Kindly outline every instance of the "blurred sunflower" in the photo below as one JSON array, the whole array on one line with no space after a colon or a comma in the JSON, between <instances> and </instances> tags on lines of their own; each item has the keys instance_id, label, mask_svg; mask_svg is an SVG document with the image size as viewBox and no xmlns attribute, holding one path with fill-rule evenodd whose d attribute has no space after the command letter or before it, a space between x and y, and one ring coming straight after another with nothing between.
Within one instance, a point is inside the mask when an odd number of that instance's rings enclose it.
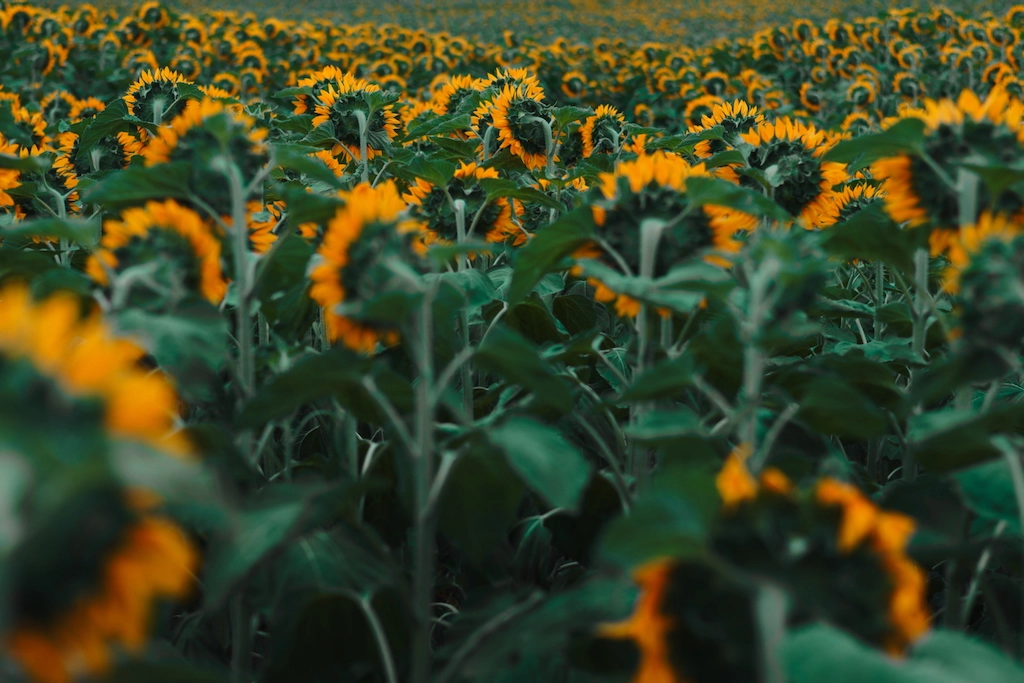
<instances>
[{"instance_id":1,"label":"blurred sunflower","mask_svg":"<svg viewBox=\"0 0 1024 683\"><path fill-rule=\"evenodd\" d=\"M180 297L190 292L196 293L216 305L222 300L227 290L221 263L221 242L211 226L194 211L171 200L162 202L150 201L145 206L125 209L120 220L109 220L104 223L104 233L98 248L90 257L85 270L99 285L110 286L112 274L120 274L132 267L137 271L150 266L154 272L150 275L142 273L133 276L158 291L149 293L148 300L161 291Z\"/></svg>"},{"instance_id":2,"label":"blurred sunflower","mask_svg":"<svg viewBox=\"0 0 1024 683\"><path fill-rule=\"evenodd\" d=\"M192 586L198 558L192 544L177 526L153 513L153 496L139 492L126 495L111 481L97 479L92 453L105 454L111 440L138 440L170 456L187 457L192 449L184 435L175 431L178 397L166 377L139 364L145 352L133 343L113 337L96 311L82 319L79 298L59 293L37 304L22 285L9 285L0 291L0 393L0 419L6 426L1 439L10 454L24 452L31 467L52 462L77 482L57 497L36 500L38 518L27 517L21 537L7 555L6 587L12 597L6 632L0 632L0 646L35 682L58 683L106 673L117 651L138 652L146 645L155 601L186 597ZM64 437L79 438L100 432L101 451L84 448L72 454L63 451ZM35 418L47 423L27 440L17 438L27 401ZM90 484L81 478L81 467L93 468Z\"/></svg>"},{"instance_id":3,"label":"blurred sunflower","mask_svg":"<svg viewBox=\"0 0 1024 683\"><path fill-rule=\"evenodd\" d=\"M926 100L922 109L907 110L902 117L922 119L925 126L924 155L901 154L876 161L871 167L872 176L884 181L886 211L893 220L914 227L928 225L932 227L931 238L932 254L937 255L943 251L961 219L958 191L949 184L961 173L961 165L969 158L979 157L1010 163L1020 155L1024 138L1021 104L1011 99L1003 88L995 88L984 101L970 90L964 90L956 100ZM975 203L977 212L1015 213L1024 208L1024 196L1009 188L993 198L986 184L978 183Z\"/></svg>"},{"instance_id":4,"label":"blurred sunflower","mask_svg":"<svg viewBox=\"0 0 1024 683\"><path fill-rule=\"evenodd\" d=\"M737 233L753 230L757 223L753 216L719 206L707 204L692 212L686 192L687 178L710 176L703 164L692 166L679 156L657 151L618 164L614 173L601 173L599 186L600 198L592 207L600 241L587 245L576 253L576 258L610 259L609 264L625 263L635 275L641 273L641 223L654 219L664 224L657 246L651 277L663 277L675 265L695 256L721 266L729 266L728 256L739 251L742 243L735 239ZM598 280L591 278L587 281L594 287L596 300L614 304L619 316L634 317L639 311L640 303L628 295L617 293ZM608 248L613 249L618 258L611 259ZM577 265L572 272L578 274L582 271Z\"/></svg>"}]
</instances>

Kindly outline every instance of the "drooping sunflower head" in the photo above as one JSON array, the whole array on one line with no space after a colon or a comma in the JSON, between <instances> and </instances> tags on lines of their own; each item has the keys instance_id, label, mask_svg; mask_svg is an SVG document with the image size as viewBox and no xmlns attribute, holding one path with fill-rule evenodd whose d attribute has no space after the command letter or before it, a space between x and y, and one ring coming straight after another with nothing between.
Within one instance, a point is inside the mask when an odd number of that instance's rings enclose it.
<instances>
[{"instance_id":1,"label":"drooping sunflower head","mask_svg":"<svg viewBox=\"0 0 1024 683\"><path fill-rule=\"evenodd\" d=\"M69 120L73 123L93 117L100 113L106 108L106 104L101 100L95 97L90 97L82 99L77 99L71 109L68 115Z\"/></svg>"},{"instance_id":2,"label":"drooping sunflower head","mask_svg":"<svg viewBox=\"0 0 1024 683\"><path fill-rule=\"evenodd\" d=\"M833 187L845 181L847 177L845 166L834 162L823 162L820 158L836 141L825 132L785 117L780 117L774 122L762 122L740 136L752 148L748 160L750 167L763 171L774 166L780 181L774 189L774 200L789 213L799 218L806 228L824 227L835 222L836 215L831 197ZM739 179L742 184L748 179Z\"/></svg>"},{"instance_id":3,"label":"drooping sunflower head","mask_svg":"<svg viewBox=\"0 0 1024 683\"><path fill-rule=\"evenodd\" d=\"M177 115L184 106L185 102L177 85L191 83L181 74L165 67L164 69L142 71L138 80L131 84L123 98L129 113L145 121L159 125Z\"/></svg>"},{"instance_id":4,"label":"drooping sunflower head","mask_svg":"<svg viewBox=\"0 0 1024 683\"><path fill-rule=\"evenodd\" d=\"M694 149L694 154L699 158L709 158L715 154L725 150L738 141L738 136L751 128L764 122L765 118L758 108L742 100L715 104L710 114L702 118L700 124L689 129L689 133L699 133L718 126L723 127L723 140L703 140L697 143Z\"/></svg>"},{"instance_id":5,"label":"drooping sunflower head","mask_svg":"<svg viewBox=\"0 0 1024 683\"><path fill-rule=\"evenodd\" d=\"M609 105L599 105L595 111L594 115L586 118L580 128L583 146L583 157L587 158L596 153L617 153L620 149L625 138L625 118L617 109Z\"/></svg>"},{"instance_id":6,"label":"drooping sunflower head","mask_svg":"<svg viewBox=\"0 0 1024 683\"><path fill-rule=\"evenodd\" d=\"M317 252L320 262L311 273L310 297L323 309L326 332L329 339L365 354L372 354L382 345L395 344L399 334L392 324L339 308L367 302L384 292L389 280L386 265L387 259L401 256L411 263L416 262L415 243L422 238L418 233L419 223L407 215L407 206L400 196L394 183L388 180L375 187L365 182L340 195L345 203L328 223L322 242Z\"/></svg>"},{"instance_id":7,"label":"drooping sunflower head","mask_svg":"<svg viewBox=\"0 0 1024 683\"><path fill-rule=\"evenodd\" d=\"M89 258L85 270L95 281L114 290L116 295L139 304L158 307L192 294L198 295L217 305L228 291L221 264L221 243L212 226L194 211L171 200L162 202L150 201L143 207L124 209L120 220L106 220L99 247Z\"/></svg>"},{"instance_id":8,"label":"drooping sunflower head","mask_svg":"<svg viewBox=\"0 0 1024 683\"><path fill-rule=\"evenodd\" d=\"M949 186L961 175L969 158L999 165L1009 164L1019 156L1024 145L1024 128L1020 103L1010 98L1005 89L996 87L983 101L971 90L964 90L957 99L926 100L922 109L906 109L901 118L918 118L925 124L924 155L901 154L879 160L870 168L874 177L885 181L887 214L895 221L913 226L928 226L937 231L954 231L961 219L958 192ZM993 197L986 184L977 183L976 210L1013 214L1024 208L1024 196L1010 188Z\"/></svg>"},{"instance_id":9,"label":"drooping sunflower head","mask_svg":"<svg viewBox=\"0 0 1024 683\"><path fill-rule=\"evenodd\" d=\"M71 113L78 101L74 96L63 90L56 90L46 95L40 100L39 105L47 121L52 124L69 117Z\"/></svg>"},{"instance_id":10,"label":"drooping sunflower head","mask_svg":"<svg viewBox=\"0 0 1024 683\"><path fill-rule=\"evenodd\" d=\"M329 83L319 96L319 103L314 107L315 116L312 123L314 127L329 125L333 130L333 136L338 142L334 144L332 151L335 156L345 153L352 160L360 160L362 139L361 126L365 125L366 155L369 160L385 151L395 137L400 123L392 103L398 99L396 95L382 92L379 86L346 74L340 80Z\"/></svg>"},{"instance_id":11,"label":"drooping sunflower head","mask_svg":"<svg viewBox=\"0 0 1024 683\"><path fill-rule=\"evenodd\" d=\"M509 85L504 87L496 97L490 101L488 109L492 125L496 131L500 149L507 149L514 155L520 158L530 170L543 167L547 163L550 143L550 107L540 100L529 95L530 88Z\"/></svg>"},{"instance_id":12,"label":"drooping sunflower head","mask_svg":"<svg viewBox=\"0 0 1024 683\"><path fill-rule=\"evenodd\" d=\"M877 185L862 181L855 181L846 184L832 195L832 200L836 205L838 209L837 221L844 221L859 212L873 205L881 203L884 193Z\"/></svg>"},{"instance_id":13,"label":"drooping sunflower head","mask_svg":"<svg viewBox=\"0 0 1024 683\"><path fill-rule=\"evenodd\" d=\"M499 94L509 87L519 90L524 97L540 101L545 98L545 93L536 76L524 68L507 68L498 70L484 79L485 89L489 89L495 94Z\"/></svg>"}]
</instances>

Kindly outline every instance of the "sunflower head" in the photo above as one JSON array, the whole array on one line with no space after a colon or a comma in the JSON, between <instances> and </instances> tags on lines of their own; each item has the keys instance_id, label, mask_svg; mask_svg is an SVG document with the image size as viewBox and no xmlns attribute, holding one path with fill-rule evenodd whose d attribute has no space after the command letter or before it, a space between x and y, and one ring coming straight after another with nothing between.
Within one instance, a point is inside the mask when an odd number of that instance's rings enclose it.
<instances>
[{"instance_id":1,"label":"sunflower head","mask_svg":"<svg viewBox=\"0 0 1024 683\"><path fill-rule=\"evenodd\" d=\"M315 116L312 123L314 127L326 126L333 134L333 153L337 156L345 153L348 158L356 160L361 159L362 121L365 121L366 157L371 159L388 149L395 136L400 123L392 104L399 98L395 94L382 92L379 86L345 73L340 80L329 83L320 93L314 110Z\"/></svg>"},{"instance_id":2,"label":"sunflower head","mask_svg":"<svg viewBox=\"0 0 1024 683\"><path fill-rule=\"evenodd\" d=\"M435 92L432 101L434 109L438 115L445 115L459 111L465 101L473 101L486 86L486 81L467 75L453 75L442 82Z\"/></svg>"},{"instance_id":3,"label":"sunflower head","mask_svg":"<svg viewBox=\"0 0 1024 683\"><path fill-rule=\"evenodd\" d=\"M185 103L178 86L189 83L183 75L168 68L143 71L135 82L131 84L123 98L127 106L129 113L145 121L159 125L169 120L179 113Z\"/></svg>"},{"instance_id":4,"label":"sunflower head","mask_svg":"<svg viewBox=\"0 0 1024 683\"><path fill-rule=\"evenodd\" d=\"M799 218L806 228L824 227L835 222L836 215L831 197L834 186L845 181L847 177L845 166L837 163L820 161L820 157L835 143L835 138L813 127L785 117L780 117L774 122L763 122L740 136L751 148L747 164L762 172L773 169L775 174L774 200L789 213ZM753 182L743 177L741 183Z\"/></svg>"},{"instance_id":5,"label":"sunflower head","mask_svg":"<svg viewBox=\"0 0 1024 683\"><path fill-rule=\"evenodd\" d=\"M764 121L764 116L757 107L749 104L742 100L715 104L710 114L702 118L699 126L694 126L689 129L689 133L699 133L718 126L723 127L723 140L703 140L697 143L694 149L694 153L698 158L705 159L725 150L739 141L739 135Z\"/></svg>"},{"instance_id":6,"label":"sunflower head","mask_svg":"<svg viewBox=\"0 0 1024 683\"><path fill-rule=\"evenodd\" d=\"M922 109L906 109L901 117L922 119L925 127L924 156L899 155L879 160L872 167L872 176L885 181L887 214L895 221L915 226L927 225L939 231L954 231L961 218L958 192L951 189L950 184L967 170L962 167L969 159L997 165L1011 164L1020 155L1024 136L1020 103L1011 99L1005 89L997 87L983 101L970 90L964 90L957 99L926 100ZM985 183L977 183L976 211L1014 214L1024 208L1024 197L1011 187L994 197Z\"/></svg>"},{"instance_id":7,"label":"sunflower head","mask_svg":"<svg viewBox=\"0 0 1024 683\"><path fill-rule=\"evenodd\" d=\"M549 106L538 99L530 96L530 87L506 85L494 99L484 105L491 119L491 124L496 131L500 149L507 149L514 155L520 158L529 169L541 168L547 161L550 141L551 115Z\"/></svg>"},{"instance_id":8,"label":"sunflower head","mask_svg":"<svg viewBox=\"0 0 1024 683\"><path fill-rule=\"evenodd\" d=\"M703 165L692 166L679 156L657 151L652 154L642 154L634 160L620 162L613 173L600 174L599 200L592 207L602 242L616 252L634 274L658 277L666 275L673 266L688 259L699 257L712 263L726 265L728 255L739 251L742 243L736 239L737 233L752 230L757 221L747 214L715 205L704 205L693 211L686 190L687 178L709 176ZM639 302L623 294L616 293L598 281L592 280L597 300L615 303L616 311L622 316L635 316L639 309ZM617 262L596 243L585 247L576 254L577 258L607 259L610 266ZM652 262L646 263L642 253L645 232L653 229L657 236Z\"/></svg>"},{"instance_id":9,"label":"sunflower head","mask_svg":"<svg viewBox=\"0 0 1024 683\"><path fill-rule=\"evenodd\" d=\"M168 379L139 363L145 352L133 343L113 336L97 311L83 316L80 300L66 293L36 303L23 285L9 285L0 290L0 440L6 456L37 472L16 509L21 531L14 544L0 551L5 567L3 597L9 619L0 632L0 647L35 680L49 682L105 673L116 649L137 651L145 645L155 600L184 596L190 589L198 558L191 544L179 528L152 513L151 496L125 491L111 469L110 456L119 441L135 441L172 457L188 457L192 447L175 428L178 398Z\"/></svg>"},{"instance_id":10,"label":"sunflower head","mask_svg":"<svg viewBox=\"0 0 1024 683\"><path fill-rule=\"evenodd\" d=\"M496 169L481 167L474 163L462 162L444 188L418 178L401 198L409 204L409 216L419 222L424 242L428 245L436 243L445 244L455 243L458 238L456 230L455 202L462 200L465 226L475 231L467 237L481 236L491 243L503 243L510 240L514 246L526 242L527 236L517 225L513 217L513 209L506 198L488 198L488 194L478 181L486 179L496 179L500 177ZM515 216L523 215L524 209L521 202L515 202Z\"/></svg>"},{"instance_id":11,"label":"sunflower head","mask_svg":"<svg viewBox=\"0 0 1024 683\"><path fill-rule=\"evenodd\" d=\"M620 150L626 134L625 129L625 119L619 111L610 105L599 105L595 111L594 115L585 119L580 128L583 146L583 157L587 158L596 153L616 153Z\"/></svg>"},{"instance_id":12,"label":"sunflower head","mask_svg":"<svg viewBox=\"0 0 1024 683\"><path fill-rule=\"evenodd\" d=\"M393 322L381 320L353 308L369 302L386 291L391 279L387 265L388 260L397 257L416 264L415 244L423 238L418 234L419 223L408 216L406 202L402 200L394 183L388 180L375 187L366 182L341 195L345 203L328 223L322 242L318 250L319 263L311 273L310 297L323 308L325 328L329 339L362 353L373 354L380 346L396 343L399 335Z\"/></svg>"},{"instance_id":13,"label":"sunflower head","mask_svg":"<svg viewBox=\"0 0 1024 683\"><path fill-rule=\"evenodd\" d=\"M194 211L171 200L163 202L152 201L141 207L125 209L120 219L106 221L99 247L87 261L86 271L96 282L112 289L114 297L143 306L159 308L194 293L217 305L228 291L221 264L221 241L212 226Z\"/></svg>"}]
</instances>

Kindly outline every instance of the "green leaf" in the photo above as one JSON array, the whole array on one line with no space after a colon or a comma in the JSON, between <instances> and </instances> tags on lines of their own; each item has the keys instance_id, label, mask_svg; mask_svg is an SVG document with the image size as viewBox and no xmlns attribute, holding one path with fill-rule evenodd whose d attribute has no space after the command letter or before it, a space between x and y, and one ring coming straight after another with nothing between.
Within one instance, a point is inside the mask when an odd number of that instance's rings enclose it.
<instances>
[{"instance_id":1,"label":"green leaf","mask_svg":"<svg viewBox=\"0 0 1024 683\"><path fill-rule=\"evenodd\" d=\"M564 412L571 410L574 404L572 395L567 384L541 356L535 347L519 334L500 324L492 329L474 355L474 362L481 370L498 374L513 383L533 392L533 401L540 405Z\"/></svg>"},{"instance_id":2,"label":"green leaf","mask_svg":"<svg viewBox=\"0 0 1024 683\"><path fill-rule=\"evenodd\" d=\"M314 513L322 499L338 496L337 491L321 486L302 486L281 484L265 491L263 495L233 516L227 529L211 544L206 560L204 577L205 601L208 608L215 608L225 600L232 589L270 555L280 550L284 544L303 532L309 522L318 516Z\"/></svg>"},{"instance_id":3,"label":"green leaf","mask_svg":"<svg viewBox=\"0 0 1024 683\"><path fill-rule=\"evenodd\" d=\"M107 105L105 109L94 117L86 130L81 134L75 160L80 163L88 159L91 150L99 141L108 136L124 131L131 131L131 126L125 119L128 115L127 106L123 99L119 98Z\"/></svg>"},{"instance_id":4,"label":"green leaf","mask_svg":"<svg viewBox=\"0 0 1024 683\"><path fill-rule=\"evenodd\" d=\"M1017 503L1013 481L1008 463L1002 458L979 464L953 473L952 478L957 483L966 505L981 518L995 522L1004 521L1012 531L1019 535L1024 534L1021 524L1021 514Z\"/></svg>"},{"instance_id":5,"label":"green leaf","mask_svg":"<svg viewBox=\"0 0 1024 683\"><path fill-rule=\"evenodd\" d=\"M824 155L822 160L849 164L848 171L853 174L880 159L905 154L917 155L923 150L925 122L917 118L908 118L900 121L884 131L878 133L865 135L841 142Z\"/></svg>"},{"instance_id":6,"label":"green leaf","mask_svg":"<svg viewBox=\"0 0 1024 683\"><path fill-rule=\"evenodd\" d=\"M579 262L584 275L596 278L616 293L625 294L633 298L659 308L666 308L679 313L689 314L693 312L704 299L703 294L692 290L700 287L702 283L695 281L686 282L676 281L671 273L667 281L673 284L673 288L661 287L662 280L655 280L639 276L628 276L598 261L591 259L584 259Z\"/></svg>"},{"instance_id":7,"label":"green leaf","mask_svg":"<svg viewBox=\"0 0 1024 683\"><path fill-rule=\"evenodd\" d=\"M65 239L89 248L95 246L99 240L101 228L98 222L89 220L75 219L43 218L14 224L14 226L0 230L0 234L3 238L26 237L34 236Z\"/></svg>"},{"instance_id":8,"label":"green leaf","mask_svg":"<svg viewBox=\"0 0 1024 683\"><path fill-rule=\"evenodd\" d=\"M422 122L411 128L401 142L413 141L423 137L435 136L470 130L472 125L470 115L454 112Z\"/></svg>"},{"instance_id":9,"label":"green leaf","mask_svg":"<svg viewBox=\"0 0 1024 683\"><path fill-rule=\"evenodd\" d=\"M530 489L552 506L566 509L571 511L576 509L581 495L591 475L591 467L578 449L564 438L560 431L525 416L513 416L497 427L488 430L487 435L491 442L503 451L510 465L519 475Z\"/></svg>"},{"instance_id":10,"label":"green leaf","mask_svg":"<svg viewBox=\"0 0 1024 683\"><path fill-rule=\"evenodd\" d=\"M778 221L789 222L794 219L787 212L770 199L759 193L718 178L702 177L694 177L686 179L686 194L693 206L716 205L732 208L756 216L764 216Z\"/></svg>"},{"instance_id":11,"label":"green leaf","mask_svg":"<svg viewBox=\"0 0 1024 683\"><path fill-rule=\"evenodd\" d=\"M965 467L997 457L999 452L989 439L990 434L1001 433L1024 433L1024 404L998 406L984 413L978 413L970 409L941 409L912 416L908 421L907 436L908 445L916 460L932 471L943 472Z\"/></svg>"},{"instance_id":12,"label":"green leaf","mask_svg":"<svg viewBox=\"0 0 1024 683\"><path fill-rule=\"evenodd\" d=\"M499 198L516 199L526 203L537 204L560 211L566 209L558 200L534 188L520 187L513 181L500 178L485 178L478 181L487 194L488 202ZM551 228L547 227L545 231Z\"/></svg>"},{"instance_id":13,"label":"green leaf","mask_svg":"<svg viewBox=\"0 0 1024 683\"><path fill-rule=\"evenodd\" d=\"M481 561L501 542L515 522L517 510L522 499L524 488L519 478L505 459L486 440L478 439L469 451L458 456L445 480L438 504L438 528L474 560Z\"/></svg>"},{"instance_id":14,"label":"green leaf","mask_svg":"<svg viewBox=\"0 0 1024 683\"><path fill-rule=\"evenodd\" d=\"M160 366L172 370L183 370L196 360L212 370L219 370L225 363L228 333L227 324L216 308L204 302L196 302L173 312L157 314L138 309L127 309L117 314L117 326L120 331L137 339L155 358Z\"/></svg>"},{"instance_id":15,"label":"green leaf","mask_svg":"<svg viewBox=\"0 0 1024 683\"><path fill-rule=\"evenodd\" d=\"M24 157L6 154L0 154L0 169L12 169L29 173L45 173L51 166L51 160L50 156L44 155L33 155Z\"/></svg>"},{"instance_id":16,"label":"green leaf","mask_svg":"<svg viewBox=\"0 0 1024 683\"><path fill-rule=\"evenodd\" d=\"M695 367L694 360L688 353L673 359L667 359L659 362L639 376L620 398L622 402L648 401L656 399L667 398L692 385Z\"/></svg>"},{"instance_id":17,"label":"green leaf","mask_svg":"<svg viewBox=\"0 0 1024 683\"><path fill-rule=\"evenodd\" d=\"M116 211L128 207L142 204L149 200L186 199L190 196L189 187L191 175L191 165L187 162L173 162L151 167L134 166L112 173L101 181L83 192L83 202L99 204L107 209Z\"/></svg>"},{"instance_id":18,"label":"green leaf","mask_svg":"<svg viewBox=\"0 0 1024 683\"><path fill-rule=\"evenodd\" d=\"M917 240L925 231L909 231L903 230L887 216L879 202L858 212L845 221L832 226L828 230L823 232L823 247L833 257L850 261L857 259L875 261L879 261L906 273L913 272L913 253L918 245Z\"/></svg>"},{"instance_id":19,"label":"green leaf","mask_svg":"<svg viewBox=\"0 0 1024 683\"><path fill-rule=\"evenodd\" d=\"M821 434L860 439L886 434L888 427L888 420L884 411L873 401L838 375L812 378L799 401L800 408L796 415L797 419Z\"/></svg>"},{"instance_id":20,"label":"green leaf","mask_svg":"<svg viewBox=\"0 0 1024 683\"><path fill-rule=\"evenodd\" d=\"M534 236L526 245L519 250L514 265L514 272L508 295L508 302L510 306L522 301L546 273L556 270L561 261L592 239L594 226L592 213L589 207L580 207L539 231Z\"/></svg>"},{"instance_id":21,"label":"green leaf","mask_svg":"<svg viewBox=\"0 0 1024 683\"><path fill-rule=\"evenodd\" d=\"M658 409L643 412L637 421L623 430L627 437L642 443L659 443L701 433L702 429L699 416L687 407L680 405L670 409Z\"/></svg>"},{"instance_id":22,"label":"green leaf","mask_svg":"<svg viewBox=\"0 0 1024 683\"><path fill-rule=\"evenodd\" d=\"M302 145L288 144L278 144L273 147L274 158L278 167L296 171L312 179L326 184L330 187L339 188L343 186L341 180L319 159L310 155L318 150L317 148Z\"/></svg>"}]
</instances>

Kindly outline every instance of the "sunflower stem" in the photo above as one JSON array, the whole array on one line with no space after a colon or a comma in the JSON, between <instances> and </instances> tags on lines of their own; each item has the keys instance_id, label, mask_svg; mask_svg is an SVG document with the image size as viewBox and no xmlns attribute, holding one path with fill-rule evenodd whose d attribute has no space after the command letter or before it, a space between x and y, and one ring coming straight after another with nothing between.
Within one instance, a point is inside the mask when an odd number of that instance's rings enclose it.
<instances>
[{"instance_id":1,"label":"sunflower stem","mask_svg":"<svg viewBox=\"0 0 1024 683\"><path fill-rule=\"evenodd\" d=\"M768 289L777 276L781 264L775 257L769 257L756 268L752 268L750 260L745 264L748 277L749 295L746 314L741 322L740 331L744 347L744 358L742 378L743 395L745 404L743 412L744 420L741 426L740 438L743 443L748 444L753 452L758 452L757 435L758 416L767 359L760 343L762 328L766 321L769 304Z\"/></svg>"},{"instance_id":2,"label":"sunflower stem","mask_svg":"<svg viewBox=\"0 0 1024 683\"><path fill-rule=\"evenodd\" d=\"M367 145L368 131L368 118L365 112L355 108L354 113L359 122L360 150L361 181L365 183L369 183L369 175Z\"/></svg>"},{"instance_id":3,"label":"sunflower stem","mask_svg":"<svg viewBox=\"0 0 1024 683\"><path fill-rule=\"evenodd\" d=\"M438 280L434 281L424 293L420 311L415 322L415 340L419 342L415 359L419 373L415 401L415 448L413 454L415 469L415 531L413 599L417 625L413 643L412 683L429 683L432 667L432 648L431 639L434 584L434 527L435 517L430 508L434 460L434 445L433 441L434 415L433 392L434 374L433 361L432 308Z\"/></svg>"},{"instance_id":4,"label":"sunflower stem","mask_svg":"<svg viewBox=\"0 0 1024 683\"><path fill-rule=\"evenodd\" d=\"M243 594L239 592L231 600L232 647L231 683L249 683L249 669L251 657L250 648L249 620L246 614Z\"/></svg>"},{"instance_id":5,"label":"sunflower stem","mask_svg":"<svg viewBox=\"0 0 1024 683\"><path fill-rule=\"evenodd\" d=\"M472 364L468 360L461 366L461 371L463 407L467 420L471 423L474 418L474 405L472 371ZM453 202L456 221L457 239L460 245L464 244L467 238L466 219L465 213L466 205L464 199L458 199ZM470 347L469 315L467 306L460 307L459 322L464 350ZM457 264L459 272L465 271L469 266L467 254L459 253ZM480 216L479 210L474 220Z\"/></svg>"},{"instance_id":6,"label":"sunflower stem","mask_svg":"<svg viewBox=\"0 0 1024 683\"><path fill-rule=\"evenodd\" d=\"M251 290L249 274L248 253L249 249L246 219L245 193L240 171L234 163L226 159L223 171L228 179L231 197L234 274L237 300L235 308L236 318L236 337L238 344L238 358L237 377L240 402L251 396L255 380L255 375L251 326Z\"/></svg>"},{"instance_id":7,"label":"sunflower stem","mask_svg":"<svg viewBox=\"0 0 1024 683\"><path fill-rule=\"evenodd\" d=\"M1008 466L1011 475L1018 511L1019 520L1022 528L1024 528L1024 468L1019 451L1006 437L1001 436L993 438L992 442L1003 454ZM1024 629L1020 635L1021 639L1020 648L1021 653L1024 653ZM1024 609L1024 596L1022 596L1022 609Z\"/></svg>"}]
</instances>

